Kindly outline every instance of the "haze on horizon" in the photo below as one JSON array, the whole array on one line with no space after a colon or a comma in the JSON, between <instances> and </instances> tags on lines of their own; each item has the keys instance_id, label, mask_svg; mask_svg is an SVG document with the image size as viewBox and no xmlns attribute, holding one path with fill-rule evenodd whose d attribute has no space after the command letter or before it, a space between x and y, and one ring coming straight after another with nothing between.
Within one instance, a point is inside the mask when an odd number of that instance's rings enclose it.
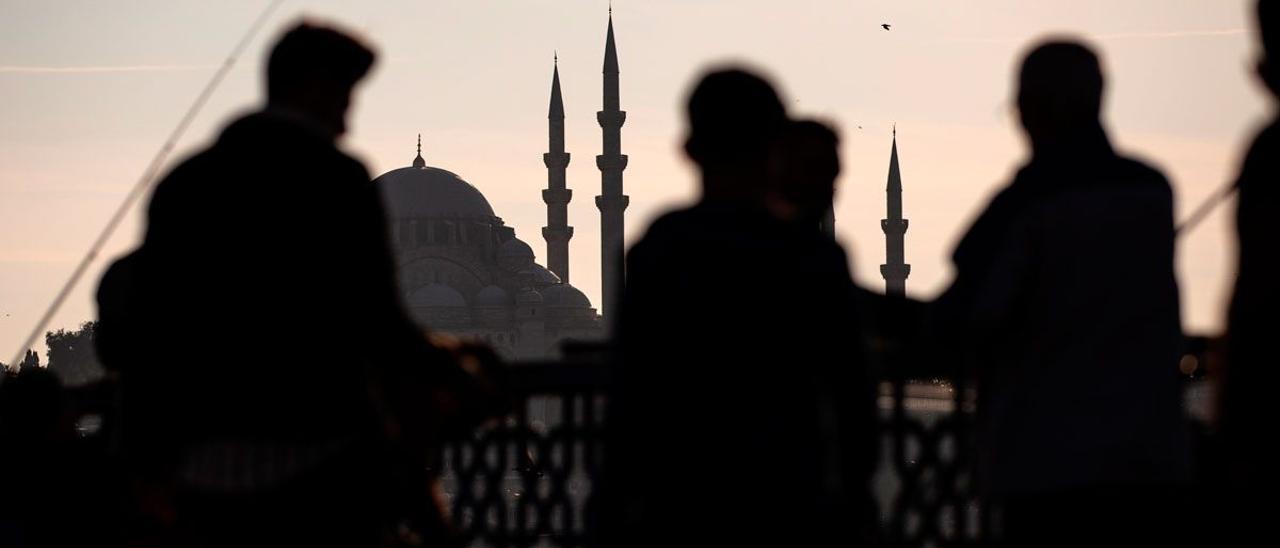
<instances>
[{"instance_id":1,"label":"haze on horizon","mask_svg":"<svg viewBox=\"0 0 1280 548\"><path fill-rule=\"evenodd\" d=\"M627 239L633 242L657 213L695 198L695 175L680 155L683 96L696 75L711 63L742 59L772 74L794 114L833 120L842 130L844 166L836 212L838 237L848 246L857 282L882 291L884 191L892 126L897 123L907 219L908 294L930 298L950 282L950 249L991 193L1006 183L1025 153L1009 98L1013 69L1027 47L1041 37L1062 33L1085 37L1101 51L1109 80L1105 119L1116 147L1159 165L1173 181L1181 218L1234 176L1247 141L1269 112L1251 71L1255 53L1246 0L1066 0L1032 3L1015 0L798 0L618 0L613 7L625 124ZM566 115L569 188L573 282L599 306L599 214L593 201L601 183L593 157L600 152L600 89L607 0L380 2L368 5L328 0L290 0L278 11L179 144L176 161L209 141L230 117L259 104L263 53L282 27L303 14L337 22L364 35L382 55L374 74L358 92L345 146L366 161L372 176L411 163L418 132L428 164L453 171L483 191L499 215L546 260L540 231L547 218L539 192L545 185L546 116L553 52L558 52ZM35 3L0 0L0 250L0 359L7 360L204 83L265 3L261 1L147 0L112 6L86 0ZM1220 329L1234 260L1230 204L1178 243L1184 323L1190 331ZM93 317L92 292L107 261L136 244L140 216L137 209L49 327L67 329ZM191 287L191 306L200 307L201 287ZM787 291L760 279L761 291Z\"/></svg>"}]
</instances>

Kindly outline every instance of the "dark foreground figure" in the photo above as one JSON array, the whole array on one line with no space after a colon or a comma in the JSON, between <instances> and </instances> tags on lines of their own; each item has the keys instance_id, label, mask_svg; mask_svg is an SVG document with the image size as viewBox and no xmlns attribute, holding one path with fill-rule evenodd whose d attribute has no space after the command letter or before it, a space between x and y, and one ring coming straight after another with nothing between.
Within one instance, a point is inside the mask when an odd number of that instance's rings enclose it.
<instances>
[{"instance_id":1,"label":"dark foreground figure","mask_svg":"<svg viewBox=\"0 0 1280 548\"><path fill-rule=\"evenodd\" d=\"M818 215L791 222L772 215L764 200L770 186L770 158L789 123L775 91L760 78L734 69L708 74L691 94L688 107L690 135L685 149L701 171L703 198L693 207L663 215L630 251L619 332L622 360L612 414L607 475L605 546L814 545L837 537L855 543L867 521L857 498L866 491L866 470L874 452L874 433L863 429L870 422L871 398L856 334L854 292L842 249L817 229ZM705 314L672 316L669 311L694 301Z\"/></svg>"},{"instance_id":2,"label":"dark foreground figure","mask_svg":"<svg viewBox=\"0 0 1280 548\"><path fill-rule=\"evenodd\" d=\"M1228 352L1221 394L1219 422L1221 457L1215 477L1226 490L1214 506L1226 509L1225 531L1232 546L1247 546L1273 533L1274 496L1280 484L1280 469L1271 433L1274 429L1274 390L1280 381L1280 362L1273 344L1280 306L1280 257L1277 253L1277 240L1280 236L1280 129L1280 122L1273 119L1257 136L1248 153L1238 181L1239 196L1237 218L1239 266L1228 321ZM1273 95L1280 94L1280 1L1262 0L1256 5L1263 55L1258 67L1258 76Z\"/></svg>"},{"instance_id":3,"label":"dark foreground figure","mask_svg":"<svg viewBox=\"0 0 1280 548\"><path fill-rule=\"evenodd\" d=\"M1019 78L1018 106L1033 157L981 215L955 250L956 282L935 304L944 349L965 349L969 368L981 389L979 452L981 478L990 496L1003 507L1003 534L1010 546L1165 546L1180 538L1177 495L1188 476L1188 448L1176 367L1181 347L1178 292L1174 274L1174 232L1171 188L1159 171L1114 153L1099 120L1103 81L1096 55L1077 43L1047 43L1036 48L1025 59Z\"/></svg>"},{"instance_id":4,"label":"dark foreground figure","mask_svg":"<svg viewBox=\"0 0 1280 548\"><path fill-rule=\"evenodd\" d=\"M99 350L105 365L120 374L123 406L123 447L141 523L156 527L158 542L218 546L371 546L381 544L406 519L429 535L443 527L428 497L425 459L450 418L473 415L469 399L450 393L451 406L438 406L442 392L467 384L451 353L430 343L401 309L381 199L363 166L334 147L343 132L352 90L375 61L371 50L330 28L303 24L285 33L267 62L267 107L232 122L209 148L180 163L156 188L148 210L144 244L109 270L99 288Z\"/></svg>"}]
</instances>

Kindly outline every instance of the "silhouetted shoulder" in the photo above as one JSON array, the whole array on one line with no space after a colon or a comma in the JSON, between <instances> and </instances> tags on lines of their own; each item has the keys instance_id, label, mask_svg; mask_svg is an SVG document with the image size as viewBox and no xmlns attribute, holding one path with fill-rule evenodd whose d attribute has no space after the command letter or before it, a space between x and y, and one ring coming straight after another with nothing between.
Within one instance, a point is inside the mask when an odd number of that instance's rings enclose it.
<instances>
[{"instance_id":1,"label":"silhouetted shoulder","mask_svg":"<svg viewBox=\"0 0 1280 548\"><path fill-rule=\"evenodd\" d=\"M1157 168L1140 160L1127 157L1117 157L1114 179L1143 186L1155 190L1161 190L1171 195L1172 191L1170 183L1164 173Z\"/></svg>"},{"instance_id":2,"label":"silhouetted shoulder","mask_svg":"<svg viewBox=\"0 0 1280 548\"><path fill-rule=\"evenodd\" d=\"M708 216L704 210L695 206L687 208L677 209L666 213L657 218L649 227L643 236L643 240L664 240L670 238L678 238L682 235L688 235L690 231L699 226L707 224Z\"/></svg>"},{"instance_id":3,"label":"silhouetted shoulder","mask_svg":"<svg viewBox=\"0 0 1280 548\"><path fill-rule=\"evenodd\" d=\"M1247 191L1255 191L1261 186L1274 186L1275 182L1267 182L1275 179L1280 173L1280 123L1272 123L1263 129L1254 140L1247 154L1238 180L1241 188Z\"/></svg>"}]
</instances>

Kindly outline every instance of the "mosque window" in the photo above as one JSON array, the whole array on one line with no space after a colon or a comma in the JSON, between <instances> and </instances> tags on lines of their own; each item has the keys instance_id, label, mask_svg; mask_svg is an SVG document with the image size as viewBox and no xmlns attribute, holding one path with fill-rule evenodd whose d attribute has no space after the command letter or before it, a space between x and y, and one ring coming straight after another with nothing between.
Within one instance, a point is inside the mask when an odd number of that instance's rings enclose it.
<instances>
[{"instance_id":1,"label":"mosque window","mask_svg":"<svg viewBox=\"0 0 1280 548\"><path fill-rule=\"evenodd\" d=\"M427 223L420 223L414 222L415 230L415 237L418 242L422 243L426 243L430 242L430 236Z\"/></svg>"}]
</instances>

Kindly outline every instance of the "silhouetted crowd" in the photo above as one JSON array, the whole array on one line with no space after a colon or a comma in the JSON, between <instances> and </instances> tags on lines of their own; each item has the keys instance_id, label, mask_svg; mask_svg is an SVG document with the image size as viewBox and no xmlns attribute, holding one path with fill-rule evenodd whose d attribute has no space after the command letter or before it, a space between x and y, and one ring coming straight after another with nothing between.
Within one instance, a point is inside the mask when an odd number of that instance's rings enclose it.
<instances>
[{"instance_id":1,"label":"silhouetted crowd","mask_svg":"<svg viewBox=\"0 0 1280 548\"><path fill-rule=\"evenodd\" d=\"M832 236L832 203L840 167L838 131L824 122L792 118L771 83L749 70L727 66L704 74L688 96L685 153L698 168L702 194L695 204L660 216L627 254L621 309L611 318L613 379L593 543L603 546L868 546L880 543L880 521L869 483L881 455L877 397L883 372L873 340L897 341L899 377L952 379L977 387L975 483L998 516L993 542L1003 546L1239 546L1265 543L1278 486L1269 397L1278 376L1266 343L1279 305L1277 260L1280 123L1274 121L1256 137L1238 178L1239 266L1216 378L1217 416L1205 441L1188 421L1178 363L1186 350L1174 264L1176 231L1171 187L1159 169L1115 152L1101 120L1105 81L1098 55L1079 41L1048 41L1032 48L1017 73L1017 108L1032 155L971 225L954 252L955 281L932 303L876 294L854 286L845 252ZM182 161L155 187L142 245L110 266L99 286L98 352L110 376L102 386L71 392L46 371L28 368L0 383L0 443L7 466L0 480L0 546L449 546L459 542L437 492L439 447L512 410L500 360L486 347L422 332L402 307L382 200L363 165L337 148L353 91L376 60L371 48L333 28L304 22L285 33L267 59L265 106L230 123L211 146ZM1260 0L1257 12L1263 53L1257 75L1276 96L1280 89L1280 1ZM114 409L100 436L79 436L75 400ZM699 314L671 314L697 302Z\"/></svg>"}]
</instances>

